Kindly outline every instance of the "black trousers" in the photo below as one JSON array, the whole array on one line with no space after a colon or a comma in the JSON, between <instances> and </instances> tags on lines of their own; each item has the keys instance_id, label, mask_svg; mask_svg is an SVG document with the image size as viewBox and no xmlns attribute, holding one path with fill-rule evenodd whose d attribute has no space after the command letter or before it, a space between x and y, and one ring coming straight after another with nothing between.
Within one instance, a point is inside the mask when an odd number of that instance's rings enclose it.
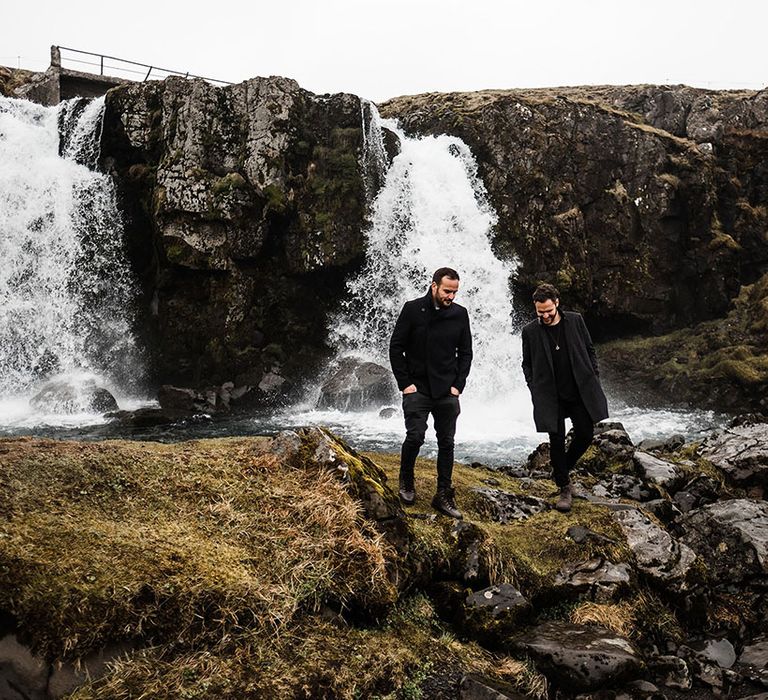
<instances>
[{"instance_id":1,"label":"black trousers","mask_svg":"<svg viewBox=\"0 0 768 700\"><path fill-rule=\"evenodd\" d=\"M570 471L589 446L592 440L594 432L594 425L590 416L582 402L580 400L573 402L560 401L558 413L558 432L549 432L550 446L550 456L553 478L558 487L568 486L570 480L569 475ZM571 418L574 432L567 453L565 447L565 417Z\"/></svg>"},{"instance_id":2,"label":"black trousers","mask_svg":"<svg viewBox=\"0 0 768 700\"><path fill-rule=\"evenodd\" d=\"M427 420L429 413L433 415L438 446L437 469L437 490L451 488L454 457L454 438L457 419L460 412L459 396L449 395L436 399L419 392L403 394L403 411L405 419L406 435L401 451L400 479L409 485L413 483L415 461L423 444L427 427Z\"/></svg>"}]
</instances>

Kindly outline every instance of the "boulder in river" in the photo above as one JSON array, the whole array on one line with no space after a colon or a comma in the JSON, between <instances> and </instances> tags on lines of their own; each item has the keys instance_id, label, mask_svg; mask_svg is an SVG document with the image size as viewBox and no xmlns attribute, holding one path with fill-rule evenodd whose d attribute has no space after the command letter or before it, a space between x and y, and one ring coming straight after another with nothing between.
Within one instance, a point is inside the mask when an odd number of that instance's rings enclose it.
<instances>
[{"instance_id":1,"label":"boulder in river","mask_svg":"<svg viewBox=\"0 0 768 700\"><path fill-rule=\"evenodd\" d=\"M391 403L396 394L396 387L390 370L375 363L362 361L356 358L344 358L335 373L323 384L317 406L319 408L333 408L345 411L372 408Z\"/></svg>"},{"instance_id":2,"label":"boulder in river","mask_svg":"<svg viewBox=\"0 0 768 700\"><path fill-rule=\"evenodd\" d=\"M30 400L30 405L37 410L50 413L69 414L91 412L106 412L118 410L118 405L113 395L107 389L98 386L94 380L88 380L82 383L66 379L47 381Z\"/></svg>"}]
</instances>

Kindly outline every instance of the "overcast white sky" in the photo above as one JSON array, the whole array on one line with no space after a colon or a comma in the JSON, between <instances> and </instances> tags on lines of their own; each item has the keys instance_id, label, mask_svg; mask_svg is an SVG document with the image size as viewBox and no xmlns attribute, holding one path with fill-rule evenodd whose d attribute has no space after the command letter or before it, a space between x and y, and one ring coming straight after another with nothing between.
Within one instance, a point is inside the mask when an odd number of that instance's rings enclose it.
<instances>
[{"instance_id":1,"label":"overcast white sky","mask_svg":"<svg viewBox=\"0 0 768 700\"><path fill-rule=\"evenodd\" d=\"M213 2L142 0L120 3L85 0L16 0L4 4L0 21L0 64L42 70L49 64L49 47L53 44L115 56L165 68L236 82L255 76L281 75L293 78L313 93L348 91L376 101L418 92L593 84L680 83L715 89L730 88L760 89L768 85L768 3L763 0L647 0L633 3L619 0L382 0L268 0Z\"/></svg>"}]
</instances>

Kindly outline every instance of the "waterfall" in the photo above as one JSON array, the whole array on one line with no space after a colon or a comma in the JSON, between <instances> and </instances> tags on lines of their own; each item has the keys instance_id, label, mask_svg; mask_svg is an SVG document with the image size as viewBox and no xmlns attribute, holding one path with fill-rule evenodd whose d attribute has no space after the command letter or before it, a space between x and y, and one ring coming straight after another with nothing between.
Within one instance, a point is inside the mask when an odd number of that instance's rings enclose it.
<instances>
[{"instance_id":1,"label":"waterfall","mask_svg":"<svg viewBox=\"0 0 768 700\"><path fill-rule=\"evenodd\" d=\"M351 357L388 366L388 343L396 319L405 301L426 295L433 271L442 266L455 267L461 278L457 301L468 309L473 338L474 358L467 384L461 398L462 413L456 431L456 459L503 465L522 460L546 437L535 432L530 397L522 375L520 325L513 316L510 280L515 273L516 262L496 259L491 240L497 221L469 147L458 138L445 135L408 138L393 120L380 121L374 105L366 105L363 114L365 152L360 160L367 178L381 184L371 204L365 263L361 271L347 282L348 298L330 325L330 343L337 348L336 361ZM395 411L385 418L376 410L349 412L315 408L317 401L309 400L278 417L282 424L299 425L310 423L325 424L365 449L398 451L404 435L402 413ZM635 438L681 432L691 435L714 421L710 413L638 409L608 397L613 418L620 420ZM386 171L382 128L396 133L401 149ZM422 456L435 458L437 450L433 432L429 429Z\"/></svg>"},{"instance_id":2,"label":"waterfall","mask_svg":"<svg viewBox=\"0 0 768 700\"><path fill-rule=\"evenodd\" d=\"M512 316L510 282L516 263L498 259L493 251L491 237L497 219L477 170L477 164L468 146L460 138L445 135L408 138L392 119L367 129L380 137L382 126L397 134L402 150L394 159L372 204L371 224L367 234L367 255L363 270L347 283L349 297L331 327L331 341L340 356L351 355L389 367L388 345L393 325L405 301L426 295L433 271L442 266L454 267L461 275L460 288L456 301L468 309L473 336L474 360L462 401L465 408L458 434L468 439L508 438L516 423L522 432L530 432L530 402L520 371L521 341ZM372 123L378 116L372 111Z\"/></svg>"},{"instance_id":3,"label":"waterfall","mask_svg":"<svg viewBox=\"0 0 768 700\"><path fill-rule=\"evenodd\" d=\"M141 356L132 333L135 286L125 258L122 223L111 178L95 170L105 99L68 101L56 107L44 107L25 101L0 97L0 332L0 404L6 407L32 395L42 379L53 377L75 383L90 382L109 389L116 397L135 393L143 381Z\"/></svg>"}]
</instances>

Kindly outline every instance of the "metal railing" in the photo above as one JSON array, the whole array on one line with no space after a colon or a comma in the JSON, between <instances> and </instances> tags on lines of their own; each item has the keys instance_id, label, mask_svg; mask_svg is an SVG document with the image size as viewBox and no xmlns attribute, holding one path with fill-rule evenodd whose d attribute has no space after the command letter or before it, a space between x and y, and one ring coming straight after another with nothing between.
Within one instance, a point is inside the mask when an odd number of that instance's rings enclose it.
<instances>
[{"instance_id":1,"label":"metal railing","mask_svg":"<svg viewBox=\"0 0 768 700\"><path fill-rule=\"evenodd\" d=\"M232 85L232 82L224 81L174 70L162 68L138 62L106 55L60 46L51 46L51 65L61 68L68 67L62 65L62 51L98 59L97 61L74 58L65 55L66 62L100 68L98 75L118 78L126 76L104 72L108 71L116 71L142 77L143 78L133 77L124 79L138 81L148 81L154 70L157 79L174 75L186 78L199 78L211 83L226 85ZM107 62L117 62L118 65L111 65ZM135 69L140 66L142 70ZM132 67L124 67L123 64ZM94 72L89 70L84 72Z\"/></svg>"}]
</instances>

